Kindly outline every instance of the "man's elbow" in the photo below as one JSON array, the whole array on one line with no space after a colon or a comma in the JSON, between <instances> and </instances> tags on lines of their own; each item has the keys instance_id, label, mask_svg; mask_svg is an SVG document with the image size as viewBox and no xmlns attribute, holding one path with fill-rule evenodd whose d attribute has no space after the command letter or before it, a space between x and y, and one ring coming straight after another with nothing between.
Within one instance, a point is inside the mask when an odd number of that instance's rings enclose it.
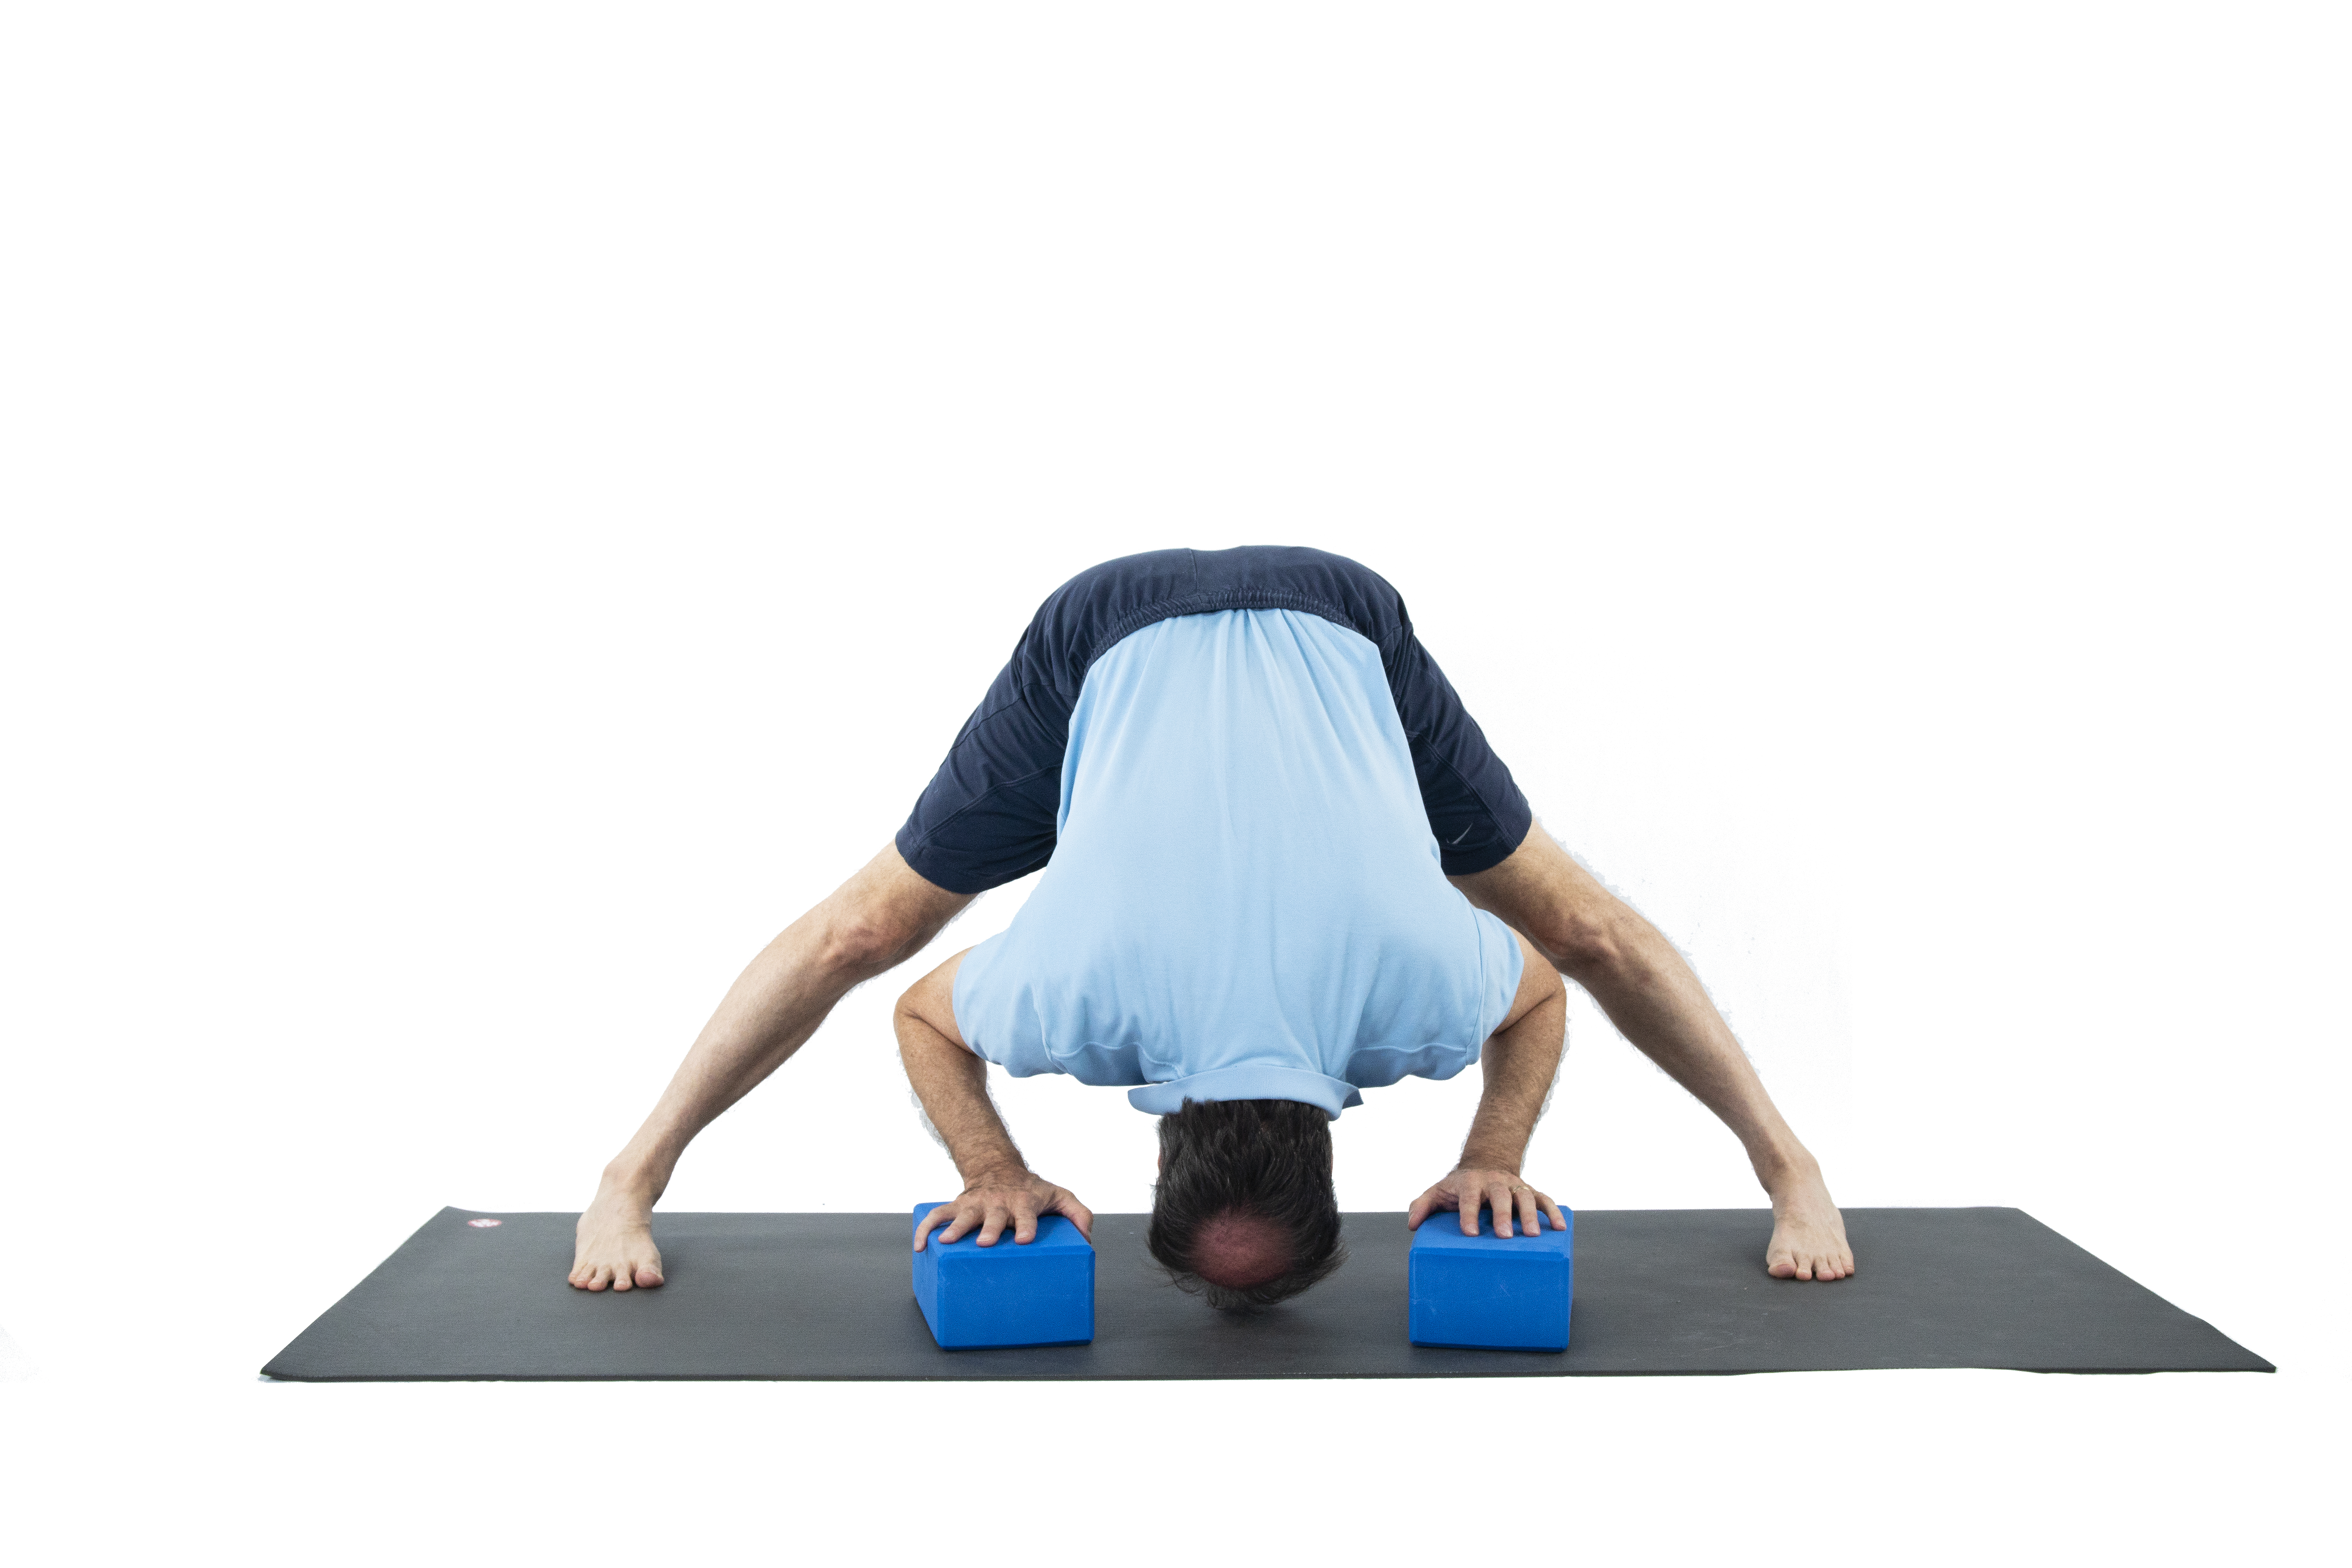
<instances>
[{"instance_id":1,"label":"man's elbow","mask_svg":"<svg viewBox=\"0 0 2352 1568\"><path fill-rule=\"evenodd\" d=\"M912 1034L918 1037L924 1035L937 1035L940 1032L930 1014L928 997L921 984L918 983L900 995L894 1007L894 1027L903 1042Z\"/></svg>"}]
</instances>

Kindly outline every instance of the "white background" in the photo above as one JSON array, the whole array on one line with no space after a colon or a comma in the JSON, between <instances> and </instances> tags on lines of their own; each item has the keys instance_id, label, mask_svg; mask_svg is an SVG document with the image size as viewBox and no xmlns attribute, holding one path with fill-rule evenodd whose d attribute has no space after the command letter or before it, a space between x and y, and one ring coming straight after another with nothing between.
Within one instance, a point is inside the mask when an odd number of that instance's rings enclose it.
<instances>
[{"instance_id":1,"label":"white background","mask_svg":"<svg viewBox=\"0 0 2352 1568\"><path fill-rule=\"evenodd\" d=\"M1015 1552L1043 1562L1295 1552L1411 1562L1864 1553L1875 1560L2300 1554L2342 1455L2344 611L2348 243L2345 23L2318 7L2198 6L1581 10L1399 7L205 8L16 7L0 37L0 493L6 539L1 1319L30 1377L0 1386L8 1530L58 1559L226 1550L266 1561ZM1312 542L1382 571L1551 828L1686 951L1847 1205L2018 1205L2280 1364L2278 1376L2063 1379L1985 1372L1482 1384L268 1386L254 1371L437 1207L577 1208L744 959L885 843L1043 595L1094 561L1150 547ZM800 1058L694 1146L668 1207L890 1210L949 1192L952 1172L915 1122L885 1021L903 981L1011 919L1022 885L989 895L917 966L854 995ZM1577 1207L1760 1205L1735 1142L1583 1004L1530 1173ZM1105 1211L1148 1206L1151 1124L1110 1090L997 1082L1032 1163ZM1475 1078L1385 1091L1338 1126L1343 1205L1396 1209L1446 1167L1477 1090Z\"/></svg>"}]
</instances>

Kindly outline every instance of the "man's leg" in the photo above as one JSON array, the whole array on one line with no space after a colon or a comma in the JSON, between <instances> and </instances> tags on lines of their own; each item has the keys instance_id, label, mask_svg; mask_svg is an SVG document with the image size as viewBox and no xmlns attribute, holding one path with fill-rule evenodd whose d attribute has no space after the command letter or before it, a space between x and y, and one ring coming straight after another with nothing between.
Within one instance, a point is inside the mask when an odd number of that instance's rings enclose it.
<instances>
[{"instance_id":1,"label":"man's leg","mask_svg":"<svg viewBox=\"0 0 2352 1568\"><path fill-rule=\"evenodd\" d=\"M1624 1036L1723 1120L1740 1139L1772 1204L1776 1226L1765 1257L1769 1273L1785 1279L1835 1279L1855 1271L1840 1213L1831 1199L1817 1163L1783 1121L1748 1059L1688 964L1654 926L1601 886L1538 823L1507 858L1486 870L1452 879L1475 906L1493 912L1528 938L1561 973L1585 988Z\"/></svg>"},{"instance_id":2,"label":"man's leg","mask_svg":"<svg viewBox=\"0 0 2352 1568\"><path fill-rule=\"evenodd\" d=\"M597 1195L578 1222L572 1284L591 1290L656 1286L662 1282L661 1263L651 1235L650 1214L689 1140L795 1053L847 991L919 952L975 895L947 892L911 870L893 845L772 941L738 978L690 1049L656 1108L630 1142L605 1168Z\"/></svg>"}]
</instances>

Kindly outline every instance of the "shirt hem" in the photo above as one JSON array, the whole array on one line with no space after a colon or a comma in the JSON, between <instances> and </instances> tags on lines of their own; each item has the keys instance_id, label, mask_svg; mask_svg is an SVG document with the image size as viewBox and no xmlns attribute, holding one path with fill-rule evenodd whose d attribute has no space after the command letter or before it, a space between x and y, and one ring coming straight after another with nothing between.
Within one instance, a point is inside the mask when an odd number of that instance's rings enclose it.
<instances>
[{"instance_id":1,"label":"shirt hem","mask_svg":"<svg viewBox=\"0 0 2352 1568\"><path fill-rule=\"evenodd\" d=\"M1213 1069L1164 1082L1140 1086L1129 1091L1130 1105L1149 1114L1168 1115L1179 1113L1185 1100L1211 1101L1264 1099L1290 1100L1316 1105L1335 1121L1343 1110L1362 1103L1360 1090L1347 1081L1308 1069L1262 1065L1243 1065Z\"/></svg>"}]
</instances>

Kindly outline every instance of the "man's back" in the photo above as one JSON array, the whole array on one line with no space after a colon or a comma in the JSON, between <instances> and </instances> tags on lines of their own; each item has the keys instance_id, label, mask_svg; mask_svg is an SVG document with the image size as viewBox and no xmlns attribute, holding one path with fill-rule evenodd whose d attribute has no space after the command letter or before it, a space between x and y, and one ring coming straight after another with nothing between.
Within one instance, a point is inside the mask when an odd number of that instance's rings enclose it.
<instances>
[{"instance_id":1,"label":"man's back","mask_svg":"<svg viewBox=\"0 0 2352 1568\"><path fill-rule=\"evenodd\" d=\"M1335 1111L1366 1088L1412 1074L1447 1078L1470 1062L1513 996L1521 963L1517 944L1499 921L1475 911L1445 879L1378 647L1360 634L1315 615L1277 608L1172 616L1129 635L1093 664L1071 718L1054 859L1012 929L971 952L957 978L954 1007L967 1042L1017 1074L1061 1070L1095 1083L1161 1085L1129 1097L1155 1112L1195 1098L1307 1098Z\"/></svg>"}]
</instances>

